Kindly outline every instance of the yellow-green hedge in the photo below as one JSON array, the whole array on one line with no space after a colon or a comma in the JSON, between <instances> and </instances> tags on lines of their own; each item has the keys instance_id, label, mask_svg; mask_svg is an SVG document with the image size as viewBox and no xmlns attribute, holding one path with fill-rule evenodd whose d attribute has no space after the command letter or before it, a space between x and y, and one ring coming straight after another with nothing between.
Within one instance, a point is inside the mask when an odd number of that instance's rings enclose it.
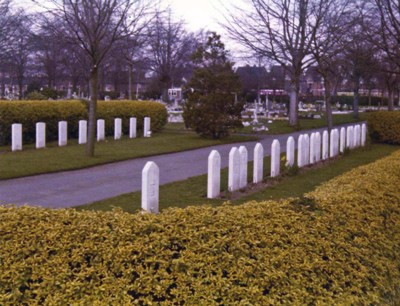
<instances>
[{"instance_id":1,"label":"yellow-green hedge","mask_svg":"<svg viewBox=\"0 0 400 306\"><path fill-rule=\"evenodd\" d=\"M79 212L72 209L51 210L25 207L0 207L0 304L5 305L67 305L124 305L128 303L146 305L164 304L189 305L397 305L400 298L400 188L400 150L392 156L354 170L330 181L300 199L290 199L279 202L269 201L238 206L224 205L220 207L201 206L182 209L169 209L158 215L142 214L130 214L117 210L113 212Z\"/></svg>"},{"instance_id":2,"label":"yellow-green hedge","mask_svg":"<svg viewBox=\"0 0 400 306\"><path fill-rule=\"evenodd\" d=\"M392 144L400 144L400 111L393 111L391 112L385 111L369 113L368 120L368 125L370 136L373 141Z\"/></svg>"},{"instance_id":3,"label":"yellow-green hedge","mask_svg":"<svg viewBox=\"0 0 400 306\"><path fill-rule=\"evenodd\" d=\"M35 141L35 124L38 122L46 122L46 137L48 141L55 140L58 138L58 122L65 119L68 123L68 134L69 138L78 138L78 120L87 119L87 106L85 101L0 101L0 145L10 144L11 140L11 124L20 122L23 126L23 139L24 143L30 143ZM97 119L105 119L106 127L106 135L113 135L114 127L114 118L122 118L123 128L123 133L128 134L129 128L129 117L136 117L138 129L142 129L143 125L143 118L147 116L151 117L151 129L154 131L160 130L167 122L167 112L165 108L162 104L154 102L122 101L98 101Z\"/></svg>"}]
</instances>

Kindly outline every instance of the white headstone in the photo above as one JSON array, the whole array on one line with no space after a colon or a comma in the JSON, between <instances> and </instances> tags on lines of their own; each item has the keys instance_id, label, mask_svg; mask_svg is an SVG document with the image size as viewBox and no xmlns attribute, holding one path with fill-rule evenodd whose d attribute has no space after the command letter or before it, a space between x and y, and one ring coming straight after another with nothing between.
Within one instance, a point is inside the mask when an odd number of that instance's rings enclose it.
<instances>
[{"instance_id":1,"label":"white headstone","mask_svg":"<svg viewBox=\"0 0 400 306\"><path fill-rule=\"evenodd\" d=\"M105 140L105 120L103 119L98 119L97 122L97 141L100 141Z\"/></svg>"},{"instance_id":2,"label":"white headstone","mask_svg":"<svg viewBox=\"0 0 400 306\"><path fill-rule=\"evenodd\" d=\"M38 122L37 124L36 122L36 149L43 148L46 146L46 123L42 122Z\"/></svg>"},{"instance_id":3,"label":"white headstone","mask_svg":"<svg viewBox=\"0 0 400 306\"><path fill-rule=\"evenodd\" d=\"M221 161L221 157L218 151L216 150L212 150L208 158L208 179L207 198L216 198L220 193L220 183Z\"/></svg>"},{"instance_id":4,"label":"white headstone","mask_svg":"<svg viewBox=\"0 0 400 306\"><path fill-rule=\"evenodd\" d=\"M343 126L340 130L340 153L343 153L345 151L346 145L346 130Z\"/></svg>"},{"instance_id":5,"label":"white headstone","mask_svg":"<svg viewBox=\"0 0 400 306\"><path fill-rule=\"evenodd\" d=\"M141 203L142 209L148 212L153 213L159 213L159 168L156 163L151 161L146 163L146 164L142 171L142 196Z\"/></svg>"},{"instance_id":6,"label":"white headstone","mask_svg":"<svg viewBox=\"0 0 400 306\"><path fill-rule=\"evenodd\" d=\"M356 146L359 147L361 146L361 127L358 123L358 126L357 124L355 128L356 132Z\"/></svg>"},{"instance_id":7,"label":"white headstone","mask_svg":"<svg viewBox=\"0 0 400 306\"><path fill-rule=\"evenodd\" d=\"M303 153L304 153L303 159L304 165L308 165L310 160L310 138L308 134L304 134L304 149Z\"/></svg>"},{"instance_id":8,"label":"white headstone","mask_svg":"<svg viewBox=\"0 0 400 306\"><path fill-rule=\"evenodd\" d=\"M144 120L144 125L143 134L144 132L143 136L146 137L150 137L151 135L150 128L151 122L151 118L149 117L145 117Z\"/></svg>"},{"instance_id":9,"label":"white headstone","mask_svg":"<svg viewBox=\"0 0 400 306\"><path fill-rule=\"evenodd\" d=\"M358 139L357 131L357 127L355 126L353 126L353 135L352 144L352 148L356 148L357 146L357 137Z\"/></svg>"},{"instance_id":10,"label":"white headstone","mask_svg":"<svg viewBox=\"0 0 400 306\"><path fill-rule=\"evenodd\" d=\"M59 146L63 146L67 145L67 139L68 135L67 130L67 122L65 121L60 121L58 124L58 144Z\"/></svg>"},{"instance_id":11,"label":"white headstone","mask_svg":"<svg viewBox=\"0 0 400 306\"><path fill-rule=\"evenodd\" d=\"M361 127L361 146L365 146L366 144L367 128L366 124L364 122Z\"/></svg>"},{"instance_id":12,"label":"white headstone","mask_svg":"<svg viewBox=\"0 0 400 306\"><path fill-rule=\"evenodd\" d=\"M11 147L12 151L15 151L22 150L22 124L21 124L16 123L12 124L12 142Z\"/></svg>"},{"instance_id":13,"label":"white headstone","mask_svg":"<svg viewBox=\"0 0 400 306\"><path fill-rule=\"evenodd\" d=\"M228 185L228 190L232 192L238 190L240 185L240 155L239 151L237 147L233 147L230 151L229 156L229 164Z\"/></svg>"},{"instance_id":14,"label":"white headstone","mask_svg":"<svg viewBox=\"0 0 400 306\"><path fill-rule=\"evenodd\" d=\"M303 167L305 165L304 161L304 157L305 143L304 135L300 135L298 139L298 158L297 163L299 168Z\"/></svg>"},{"instance_id":15,"label":"white headstone","mask_svg":"<svg viewBox=\"0 0 400 306\"><path fill-rule=\"evenodd\" d=\"M329 156L329 140L328 131L325 130L323 133L322 140L322 160L326 160Z\"/></svg>"},{"instance_id":16,"label":"white headstone","mask_svg":"<svg viewBox=\"0 0 400 306\"><path fill-rule=\"evenodd\" d=\"M131 119L130 117L129 133L129 137L132 138L136 138L137 134L137 119L134 117L132 117Z\"/></svg>"},{"instance_id":17,"label":"white headstone","mask_svg":"<svg viewBox=\"0 0 400 306\"><path fill-rule=\"evenodd\" d=\"M287 165L291 167L292 166L294 165L295 159L295 142L293 137L291 135L287 140L286 151L286 155Z\"/></svg>"},{"instance_id":18,"label":"white headstone","mask_svg":"<svg viewBox=\"0 0 400 306\"><path fill-rule=\"evenodd\" d=\"M239 184L240 188L245 188L247 185L247 180L248 156L248 152L245 146L241 146L239 147L240 161L240 180Z\"/></svg>"},{"instance_id":19,"label":"white headstone","mask_svg":"<svg viewBox=\"0 0 400 306\"><path fill-rule=\"evenodd\" d=\"M334 156L338 155L339 141L339 134L337 129L333 129L332 131L331 129L330 142L330 157L334 157Z\"/></svg>"},{"instance_id":20,"label":"white headstone","mask_svg":"<svg viewBox=\"0 0 400 306\"><path fill-rule=\"evenodd\" d=\"M261 143L257 143L254 149L253 171L253 181L254 183L258 183L262 182L263 178L263 167L264 153L264 149Z\"/></svg>"},{"instance_id":21,"label":"white headstone","mask_svg":"<svg viewBox=\"0 0 400 306\"><path fill-rule=\"evenodd\" d=\"M85 144L87 141L87 121L85 120L80 120L79 123L79 133L78 144Z\"/></svg>"},{"instance_id":22,"label":"white headstone","mask_svg":"<svg viewBox=\"0 0 400 306\"><path fill-rule=\"evenodd\" d=\"M346 139L346 147L350 149L354 148L353 147L353 142L352 144L353 138L353 128L352 126L348 126L347 128Z\"/></svg>"},{"instance_id":23,"label":"white headstone","mask_svg":"<svg viewBox=\"0 0 400 306\"><path fill-rule=\"evenodd\" d=\"M321 160L321 134L320 132L316 132L315 136L316 134L315 140L316 138L315 145L315 161L318 162Z\"/></svg>"},{"instance_id":24,"label":"white headstone","mask_svg":"<svg viewBox=\"0 0 400 306\"><path fill-rule=\"evenodd\" d=\"M312 133L310 137L310 164L314 164L316 161L316 133Z\"/></svg>"},{"instance_id":25,"label":"white headstone","mask_svg":"<svg viewBox=\"0 0 400 306\"><path fill-rule=\"evenodd\" d=\"M271 151L271 177L274 177L279 176L280 172L280 144L278 140L276 139L272 142Z\"/></svg>"},{"instance_id":26,"label":"white headstone","mask_svg":"<svg viewBox=\"0 0 400 306\"><path fill-rule=\"evenodd\" d=\"M116 140L121 139L122 135L122 119L120 118L115 118L114 121L114 139Z\"/></svg>"}]
</instances>

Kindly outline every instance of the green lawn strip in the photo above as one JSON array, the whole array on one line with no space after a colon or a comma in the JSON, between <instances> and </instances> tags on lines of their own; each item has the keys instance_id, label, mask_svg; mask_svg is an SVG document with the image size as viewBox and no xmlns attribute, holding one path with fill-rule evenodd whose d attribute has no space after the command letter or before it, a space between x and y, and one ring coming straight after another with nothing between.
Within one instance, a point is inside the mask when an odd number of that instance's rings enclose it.
<instances>
[{"instance_id":1,"label":"green lawn strip","mask_svg":"<svg viewBox=\"0 0 400 306\"><path fill-rule=\"evenodd\" d=\"M243 129L237 130L241 133L254 133L277 134L284 134L293 132L301 130L305 130L319 128L327 126L326 119L323 115L321 119L299 119L299 125L295 127L290 127L287 120L275 120L271 123L267 122L271 119L259 119L260 123L268 127L268 131L262 132L255 132L252 130L252 126L241 128ZM333 115L333 119L334 125L339 125L349 123L353 123L367 120L368 114L364 112L359 114L359 118L355 119L352 114L337 115ZM251 119L246 121L251 121Z\"/></svg>"},{"instance_id":2,"label":"green lawn strip","mask_svg":"<svg viewBox=\"0 0 400 306\"><path fill-rule=\"evenodd\" d=\"M178 132L171 129L167 129L159 133L154 133L151 138L141 138L130 139L126 136L119 140L114 140L110 137L103 141L96 144L95 157L89 158L85 156L85 145L77 145L77 140L70 140L67 146L58 148L57 143L49 143L45 149L40 149L36 150L32 144L25 146L23 151L14 152L10 152L8 147L6 152L0 150L0 179L7 179L32 175L78 169L109 163L142 157L164 154L223 144L256 140L258 137L234 135L226 139L220 140L215 140L202 138L192 132Z\"/></svg>"},{"instance_id":3,"label":"green lawn strip","mask_svg":"<svg viewBox=\"0 0 400 306\"><path fill-rule=\"evenodd\" d=\"M238 204L252 200L257 200L276 199L301 196L305 193L314 190L316 186L350 170L361 165L367 164L390 154L395 151L400 149L400 146L381 145L375 144L364 148L355 150L338 159L333 161L322 167L311 168L306 170L302 170L299 174L278 179L277 184L273 185L254 193L246 195L236 200L230 200L234 204ZM219 205L230 199L229 193L225 199L215 199L211 200L206 198L207 182L207 175L202 175L182 181L167 184L160 186L160 209L164 209L170 207L183 207L191 205L199 205L204 204ZM125 194L112 198L77 207L77 209L104 210L110 210L114 207L120 207L124 210L130 212L134 212L140 209L141 205L141 195L139 191L133 193ZM221 188L223 192L227 190L227 180L228 173L227 168L222 170L221 179L222 184ZM264 174L269 177L270 169L270 157L264 158ZM248 182L252 182L252 162L249 162Z\"/></svg>"}]
</instances>

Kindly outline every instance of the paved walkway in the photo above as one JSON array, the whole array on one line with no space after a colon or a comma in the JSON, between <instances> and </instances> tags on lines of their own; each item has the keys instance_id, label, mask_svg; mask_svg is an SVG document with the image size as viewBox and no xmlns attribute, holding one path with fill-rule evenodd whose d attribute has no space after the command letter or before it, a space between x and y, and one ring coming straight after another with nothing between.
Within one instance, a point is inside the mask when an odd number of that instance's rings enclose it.
<instances>
[{"instance_id":1,"label":"paved walkway","mask_svg":"<svg viewBox=\"0 0 400 306\"><path fill-rule=\"evenodd\" d=\"M14 204L21 205L26 204L54 208L70 207L85 204L131 192L141 190L141 173L146 161L153 161L160 167L160 184L178 181L207 173L207 161L209 153L214 149L218 150L221 155L221 167L227 167L229 152L232 146L245 145L249 153L249 159L253 160L253 150L257 141L234 144L221 145L181 152L124 161L85 169L48 174L0 181L0 204ZM302 131L283 135L262 135L259 141L264 147L264 152L266 156L270 155L272 140L279 139L282 153L286 150L286 141L289 136L294 136L296 140L301 133L308 133L312 131ZM321 131L324 129L316 129Z\"/></svg>"}]
</instances>

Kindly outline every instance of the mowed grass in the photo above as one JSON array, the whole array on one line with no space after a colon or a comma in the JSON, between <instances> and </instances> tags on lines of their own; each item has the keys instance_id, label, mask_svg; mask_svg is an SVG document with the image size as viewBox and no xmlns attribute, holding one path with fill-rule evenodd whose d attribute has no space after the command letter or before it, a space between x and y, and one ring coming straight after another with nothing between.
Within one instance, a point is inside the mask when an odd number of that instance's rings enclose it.
<instances>
[{"instance_id":1,"label":"mowed grass","mask_svg":"<svg viewBox=\"0 0 400 306\"><path fill-rule=\"evenodd\" d=\"M226 194L225 198L211 200L206 198L207 186L207 175L203 175L190 178L186 180L167 184L160 187L160 210L170 207L183 207L191 205L199 205L203 204L220 205L229 200L233 204L238 204L254 200L278 199L292 197L300 197L305 193L311 191L318 185L346 172L355 167L369 163L388 155L395 151L400 149L400 147L387 145L375 144L367 147L358 149L336 159L315 167L306 169L301 169L299 173L293 176L285 175L277 179L272 179L268 177L270 172L270 157L264 158L264 175L266 175L265 181L270 183L271 185L253 193L243 192L241 197L240 191L234 195L235 199L230 199L230 193ZM110 210L115 207L119 207L128 212L134 212L140 210L141 204L141 192L135 192L127 194L86 205L75 207L78 209L101 210ZM227 189L228 172L226 168L221 173L222 190L224 193ZM252 182L252 161L249 165L248 181Z\"/></svg>"},{"instance_id":2,"label":"mowed grass","mask_svg":"<svg viewBox=\"0 0 400 306\"><path fill-rule=\"evenodd\" d=\"M201 138L193 132L189 132L182 129L182 125L169 124L162 132L154 133L151 138L144 138L142 137L131 139L125 136L120 140L113 140L111 136L105 141L96 143L95 157L89 158L85 156L85 145L78 145L76 140L69 140L68 145L64 147L58 147L56 143L49 143L45 149L34 149L34 145L25 145L23 151L11 152L9 146L5 147L0 147L0 179L5 179L69 170L84 168L102 164L149 156L175 152L222 144L229 143L257 140L255 136L249 136L233 135L226 139L220 140L216 140Z\"/></svg>"},{"instance_id":3,"label":"mowed grass","mask_svg":"<svg viewBox=\"0 0 400 306\"><path fill-rule=\"evenodd\" d=\"M272 124L267 122L271 119L259 119L259 122L267 127L268 127L268 131L259 132L255 132L252 130L252 126L242 128L238 132L245 133L254 133L277 134L284 134L302 130L314 129L323 127L327 125L326 118L324 115L319 119L299 119L299 125L294 127L290 127L287 120L272 120ZM364 112L359 114L359 118L357 119L353 118L353 114L347 114L333 115L333 119L334 125L338 125L363 121L367 120L369 114ZM245 121L252 121L252 119L248 119Z\"/></svg>"}]
</instances>

